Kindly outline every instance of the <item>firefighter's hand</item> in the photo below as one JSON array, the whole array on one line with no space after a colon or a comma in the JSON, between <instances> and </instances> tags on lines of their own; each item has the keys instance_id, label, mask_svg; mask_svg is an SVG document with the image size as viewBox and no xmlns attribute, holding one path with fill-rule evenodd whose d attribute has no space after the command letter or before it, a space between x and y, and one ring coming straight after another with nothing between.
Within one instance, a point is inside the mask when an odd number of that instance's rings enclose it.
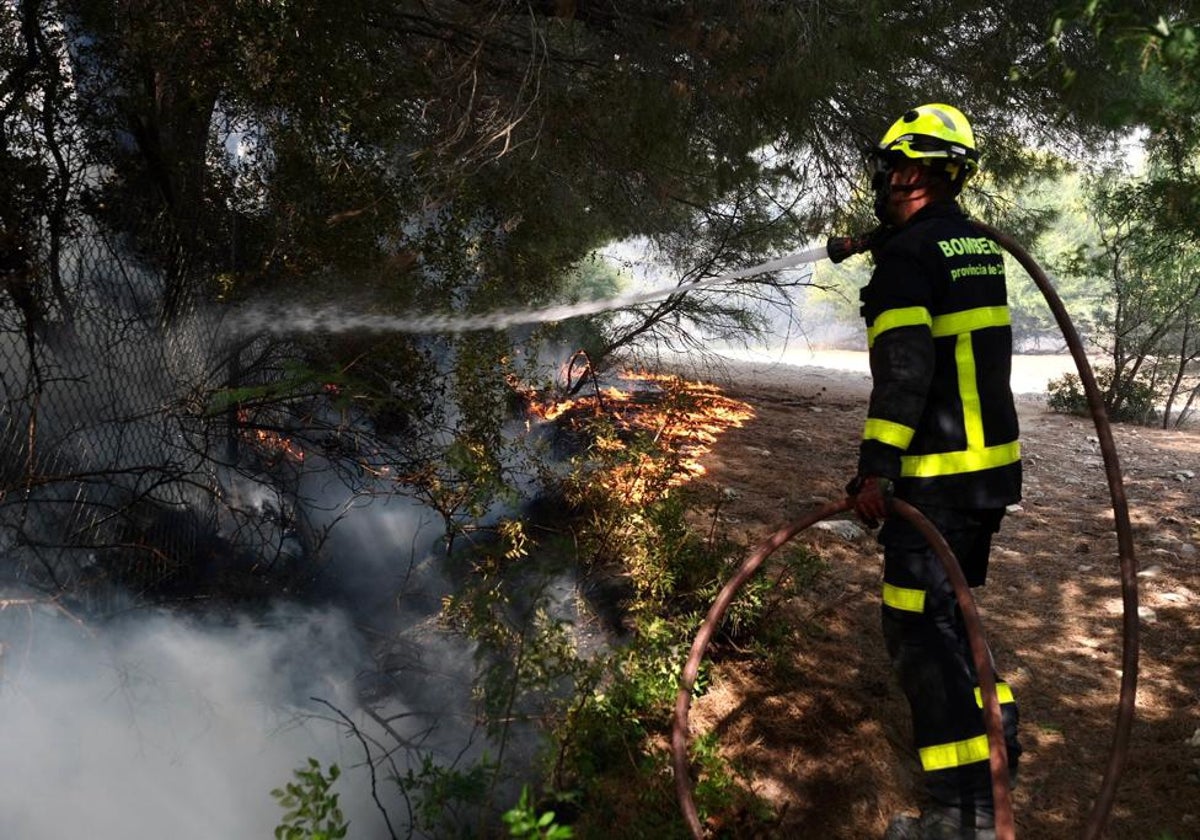
<instances>
[{"instance_id":1,"label":"firefighter's hand","mask_svg":"<svg viewBox=\"0 0 1200 840\"><path fill-rule=\"evenodd\" d=\"M862 476L852 480L846 489L852 500L855 512L868 526L874 527L882 520L890 515L893 486L890 479L874 476Z\"/></svg>"}]
</instances>

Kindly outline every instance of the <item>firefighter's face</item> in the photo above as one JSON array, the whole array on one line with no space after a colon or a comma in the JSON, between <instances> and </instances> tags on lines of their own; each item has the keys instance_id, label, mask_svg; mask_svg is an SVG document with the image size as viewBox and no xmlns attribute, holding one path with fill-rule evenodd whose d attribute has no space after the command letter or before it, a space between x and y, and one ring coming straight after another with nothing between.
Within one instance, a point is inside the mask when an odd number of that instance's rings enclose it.
<instances>
[{"instance_id":1,"label":"firefighter's face","mask_svg":"<svg viewBox=\"0 0 1200 840\"><path fill-rule=\"evenodd\" d=\"M920 189L924 182L924 172L922 167L916 164L900 162L899 166L890 161L878 159L872 177L872 187L874 194L874 213L880 221L886 224L900 224L909 216L908 207L916 197L914 193Z\"/></svg>"}]
</instances>

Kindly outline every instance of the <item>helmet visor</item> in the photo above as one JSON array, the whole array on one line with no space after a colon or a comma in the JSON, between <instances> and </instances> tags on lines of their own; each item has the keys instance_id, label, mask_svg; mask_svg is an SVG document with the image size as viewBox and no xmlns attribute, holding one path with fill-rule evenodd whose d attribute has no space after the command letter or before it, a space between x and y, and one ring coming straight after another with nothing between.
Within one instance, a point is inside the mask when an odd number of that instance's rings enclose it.
<instances>
[{"instance_id":1,"label":"helmet visor","mask_svg":"<svg viewBox=\"0 0 1200 840\"><path fill-rule=\"evenodd\" d=\"M908 134L900 137L890 143L886 149L881 149L878 153L900 155L911 158L946 158L964 162L969 166L978 161L978 154L973 148L938 137L922 134Z\"/></svg>"},{"instance_id":2,"label":"helmet visor","mask_svg":"<svg viewBox=\"0 0 1200 840\"><path fill-rule=\"evenodd\" d=\"M877 192L886 187L896 166L904 157L901 153L883 149L873 145L863 146L864 164L871 176L871 189Z\"/></svg>"}]
</instances>

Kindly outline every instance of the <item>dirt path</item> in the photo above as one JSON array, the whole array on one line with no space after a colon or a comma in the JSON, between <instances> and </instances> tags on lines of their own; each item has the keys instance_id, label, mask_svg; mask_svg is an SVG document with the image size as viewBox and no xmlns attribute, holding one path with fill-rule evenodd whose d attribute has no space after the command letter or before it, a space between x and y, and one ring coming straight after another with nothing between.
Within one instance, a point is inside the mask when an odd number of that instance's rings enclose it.
<instances>
[{"instance_id":1,"label":"dirt path","mask_svg":"<svg viewBox=\"0 0 1200 840\"><path fill-rule=\"evenodd\" d=\"M1097 794L1112 740L1121 658L1121 602L1116 544L1101 460L1091 420L1050 414L1035 398L1021 397L1026 499L1006 520L996 541L988 583L976 595L999 668L1021 702L1024 757L1015 802L1019 838L1077 838ZM721 657L713 690L697 702L691 718L695 729L718 731L721 743L759 792L783 812L778 826L751 836L866 839L881 836L890 815L915 806L916 761L910 755L907 707L884 658L878 622L879 550L870 533L847 536L814 528L779 554L809 547L828 565L813 585L787 605L794 655L771 663L744 654ZM1135 527L1143 619L1137 721L1108 836L1141 840L1200 838L1200 514L1200 434L1118 426L1114 429ZM861 371L734 364L723 371L707 371L705 376L755 408L755 418L725 434L705 460L707 482L725 499L718 516L750 546L795 515L839 495L852 472L870 382Z\"/></svg>"}]
</instances>

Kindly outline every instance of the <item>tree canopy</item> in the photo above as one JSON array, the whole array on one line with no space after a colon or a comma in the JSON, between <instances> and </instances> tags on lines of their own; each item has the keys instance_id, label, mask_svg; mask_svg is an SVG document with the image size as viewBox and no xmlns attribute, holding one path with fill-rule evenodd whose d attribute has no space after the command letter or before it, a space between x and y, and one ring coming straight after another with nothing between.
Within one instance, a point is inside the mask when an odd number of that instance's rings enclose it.
<instances>
[{"instance_id":1,"label":"tree canopy","mask_svg":"<svg viewBox=\"0 0 1200 840\"><path fill-rule=\"evenodd\" d=\"M919 101L951 101L971 116L985 160L975 211L1024 232L1043 230L1049 218L1035 206L1005 199L1118 133L1144 126L1154 175L1137 188L1156 225L1191 237L1197 229L1195 32L1188 4L1161 11L1143 3L974 2L899 3L562 0L518 3L246 0L198 3L27 0L0 9L5 74L0 93L4 301L35 362L41 343L81 314L120 304L169 328L196 305L219 310L252 301L332 302L354 311L481 311L557 301L597 286L587 263L604 244L641 236L670 260L680 280L722 274L824 236L869 225L860 154L896 116ZM548 332L471 335L324 334L245 358L236 344L227 382L193 383L211 412L249 394L278 410L336 383L341 411L351 405L410 449L440 451L446 433L471 447L496 442L517 343L533 349ZM564 341L602 356L625 342L669 334L682 341L754 327L744 301L789 303L777 278L767 276L742 299L727 292L675 296L638 312L641 323L595 321ZM79 243L89 236L102 240L107 257L84 256Z\"/></svg>"},{"instance_id":2,"label":"tree canopy","mask_svg":"<svg viewBox=\"0 0 1200 840\"><path fill-rule=\"evenodd\" d=\"M6 134L6 167L30 160L36 136L44 149L67 142L47 129L70 120L105 174L87 186L93 209L125 227L169 219L189 255L236 274L243 290L311 284L331 271L384 284L411 303L437 270L434 241L450 236L480 244L478 297L497 287L524 300L547 295L569 266L604 242L634 235L663 236L683 229L694 239L699 214L735 260L823 232L844 210L858 175L858 149L917 100L960 102L975 120L995 173L1020 172L1027 144L1073 142L1085 123L1060 105L1045 31L1055 3L832 4L687 2L401 3L355 0L339 4L250 2L193 4L145 3L27 2L8 10L12 61L5 114L42 107L40 118ZM50 186L43 175L15 179L31 195ZM1110 77L1093 66L1072 69L1101 87ZM68 172L60 171L53 186L65 192Z\"/></svg>"}]
</instances>

